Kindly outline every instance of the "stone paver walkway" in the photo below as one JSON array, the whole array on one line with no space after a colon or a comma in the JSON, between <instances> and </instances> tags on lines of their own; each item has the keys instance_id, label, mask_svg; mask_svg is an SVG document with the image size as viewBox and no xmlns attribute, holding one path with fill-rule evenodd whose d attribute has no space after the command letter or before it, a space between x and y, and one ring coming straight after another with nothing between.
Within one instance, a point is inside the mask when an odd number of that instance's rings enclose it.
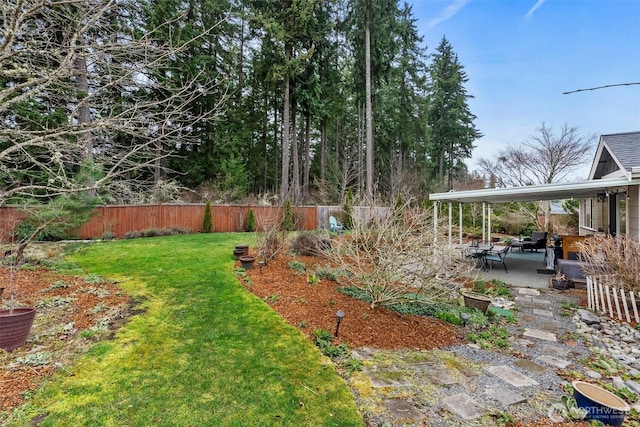
<instances>
[{"instance_id":1,"label":"stone paver walkway","mask_svg":"<svg viewBox=\"0 0 640 427\"><path fill-rule=\"evenodd\" d=\"M394 421L402 425L411 425L412 419L418 426L423 419L433 416L433 407L424 404L416 404L413 399L406 397L407 388L413 386L428 388L436 400L434 406L448 409L454 417L442 425L473 425L468 423L484 416L496 409L507 411L510 406L526 404L528 397L534 395L539 382L533 377L547 373L551 370L568 367L572 362L563 358L569 353L569 349L559 344L556 334L548 330L542 330L527 326L527 320L540 326L540 318L549 323L548 329L552 329L554 316L552 302L542 296L540 290L525 288L514 288L518 325L521 329L521 336L512 336L512 345L525 352L534 348L537 354L543 353L534 359L526 356L516 358L509 366L502 364L487 364L481 369L436 361L418 362L409 365L408 373L402 374L390 368L381 368L376 365L364 371L374 388L387 387L387 395L396 394L403 397L385 400L385 404ZM355 349L353 355L363 360L372 360L374 352L369 349ZM479 352L492 350L476 350Z\"/></svg>"}]
</instances>

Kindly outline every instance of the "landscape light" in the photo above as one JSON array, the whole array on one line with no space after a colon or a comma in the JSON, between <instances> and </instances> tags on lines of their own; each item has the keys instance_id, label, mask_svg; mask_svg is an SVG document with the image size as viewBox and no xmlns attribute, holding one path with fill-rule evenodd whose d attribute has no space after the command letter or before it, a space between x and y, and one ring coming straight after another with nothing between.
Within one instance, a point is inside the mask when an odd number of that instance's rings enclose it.
<instances>
[{"instance_id":1,"label":"landscape light","mask_svg":"<svg viewBox=\"0 0 640 427\"><path fill-rule=\"evenodd\" d=\"M466 326L467 322L468 321L470 317L469 313L464 312L460 314L460 317L462 321L463 326L467 327Z\"/></svg>"},{"instance_id":2,"label":"landscape light","mask_svg":"<svg viewBox=\"0 0 640 427\"><path fill-rule=\"evenodd\" d=\"M338 337L338 333L340 325L342 320L346 315L343 310L338 310L335 314L337 321L336 330L334 335L336 336L334 337Z\"/></svg>"}]
</instances>

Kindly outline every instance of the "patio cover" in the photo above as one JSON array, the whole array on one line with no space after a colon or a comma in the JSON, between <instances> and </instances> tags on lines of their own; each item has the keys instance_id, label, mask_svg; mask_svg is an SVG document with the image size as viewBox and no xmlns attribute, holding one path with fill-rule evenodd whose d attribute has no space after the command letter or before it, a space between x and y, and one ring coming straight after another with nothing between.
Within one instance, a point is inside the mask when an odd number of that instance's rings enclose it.
<instances>
[{"instance_id":1,"label":"patio cover","mask_svg":"<svg viewBox=\"0 0 640 427\"><path fill-rule=\"evenodd\" d=\"M444 193L431 193L428 199L436 201L467 203L487 203L491 204L502 203L548 200L558 200L574 198L586 198L595 196L598 192L611 191L617 188L632 185L640 185L640 179L614 178L610 179L602 179L569 183L561 183L525 186L521 187L498 188L461 191L452 191Z\"/></svg>"}]
</instances>

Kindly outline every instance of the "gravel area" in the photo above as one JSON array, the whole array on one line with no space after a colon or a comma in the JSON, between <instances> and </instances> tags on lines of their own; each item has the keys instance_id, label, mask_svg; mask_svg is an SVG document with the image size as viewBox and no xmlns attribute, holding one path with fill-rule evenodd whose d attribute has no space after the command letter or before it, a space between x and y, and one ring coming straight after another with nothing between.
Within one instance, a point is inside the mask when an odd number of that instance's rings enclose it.
<instances>
[{"instance_id":1,"label":"gravel area","mask_svg":"<svg viewBox=\"0 0 640 427\"><path fill-rule=\"evenodd\" d=\"M559 375L559 366L567 365L565 369L584 373L589 369L581 364L591 355L588 343L575 333L576 327L572 319L575 311L568 308L577 306L584 297L584 291L570 291L540 290L540 296L520 295L515 287L517 322L503 325L510 332L508 349L484 349L472 344L458 344L440 350L395 352L371 351L363 356L365 372L351 377L352 388L366 413L365 418L369 425L382 425L477 426L496 425L502 421L511 420L513 425L528 426L553 425L547 416L549 407L567 393L560 387L567 382ZM367 375L375 381L390 373L396 373L395 383L374 385L372 389L362 385ZM464 418L465 410L473 410L475 403L485 415L468 419ZM556 342L525 335L526 331L542 332L545 337L555 337ZM499 376L515 370L514 385ZM406 402L409 407L393 408L398 401Z\"/></svg>"}]
</instances>

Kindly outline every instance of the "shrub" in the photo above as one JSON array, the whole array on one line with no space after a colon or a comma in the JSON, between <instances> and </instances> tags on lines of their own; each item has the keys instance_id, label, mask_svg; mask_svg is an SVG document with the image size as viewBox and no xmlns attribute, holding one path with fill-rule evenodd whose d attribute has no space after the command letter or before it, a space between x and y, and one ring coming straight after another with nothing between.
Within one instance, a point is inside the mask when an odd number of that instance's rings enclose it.
<instances>
[{"instance_id":1,"label":"shrub","mask_svg":"<svg viewBox=\"0 0 640 427\"><path fill-rule=\"evenodd\" d=\"M304 273L306 270L305 264L299 261L291 261L288 263L288 267L299 273Z\"/></svg>"},{"instance_id":2,"label":"shrub","mask_svg":"<svg viewBox=\"0 0 640 427\"><path fill-rule=\"evenodd\" d=\"M327 267L317 267L315 272L318 278L323 278L337 282L339 278L348 274L348 272Z\"/></svg>"},{"instance_id":3,"label":"shrub","mask_svg":"<svg viewBox=\"0 0 640 427\"><path fill-rule=\"evenodd\" d=\"M624 237L594 236L579 242L581 265L586 275L601 276L607 276L610 285L623 288L628 291L640 291L640 242L631 238Z\"/></svg>"},{"instance_id":4,"label":"shrub","mask_svg":"<svg viewBox=\"0 0 640 427\"><path fill-rule=\"evenodd\" d=\"M394 222L396 226L402 226L403 224L403 214L405 206L405 203L401 195L398 195L394 208L393 214L394 216Z\"/></svg>"},{"instance_id":5,"label":"shrub","mask_svg":"<svg viewBox=\"0 0 640 427\"><path fill-rule=\"evenodd\" d=\"M349 189L345 195L344 208L343 206L345 216L343 222L343 226L347 229L353 228L354 220L354 200L353 193Z\"/></svg>"},{"instance_id":6,"label":"shrub","mask_svg":"<svg viewBox=\"0 0 640 427\"><path fill-rule=\"evenodd\" d=\"M211 209L211 205L209 201L207 201L205 208L204 216L203 218L201 231L204 233L212 233L214 230L213 219Z\"/></svg>"},{"instance_id":7,"label":"shrub","mask_svg":"<svg viewBox=\"0 0 640 427\"><path fill-rule=\"evenodd\" d=\"M130 231L126 232L123 236L124 239L131 239L145 237L151 237L166 236L180 234L187 234L190 232L188 230L177 227L172 227L170 228L165 228L159 229L155 228L147 229L140 231Z\"/></svg>"},{"instance_id":8,"label":"shrub","mask_svg":"<svg viewBox=\"0 0 640 427\"><path fill-rule=\"evenodd\" d=\"M332 343L333 335L329 332L323 329L314 329L313 333L316 346L318 346L320 350L324 355L333 359L337 358L346 357L349 353L348 347L344 344L340 344L337 346L333 346Z\"/></svg>"},{"instance_id":9,"label":"shrub","mask_svg":"<svg viewBox=\"0 0 640 427\"><path fill-rule=\"evenodd\" d=\"M249 209L247 217L246 231L249 232L255 232L257 229L257 225L255 215L253 209Z\"/></svg>"},{"instance_id":10,"label":"shrub","mask_svg":"<svg viewBox=\"0 0 640 427\"><path fill-rule=\"evenodd\" d=\"M285 250L286 242L286 234L283 232L281 236L276 228L263 232L256 235L256 249L259 255L259 259L263 261L266 265L273 259L275 259L277 255Z\"/></svg>"},{"instance_id":11,"label":"shrub","mask_svg":"<svg viewBox=\"0 0 640 427\"><path fill-rule=\"evenodd\" d=\"M295 229L295 225L293 215L293 210L291 200L288 198L286 198L284 203L283 212L283 217L281 225L283 231L292 231Z\"/></svg>"},{"instance_id":12,"label":"shrub","mask_svg":"<svg viewBox=\"0 0 640 427\"><path fill-rule=\"evenodd\" d=\"M291 246L292 246L292 250L301 255L310 256L316 256L322 253L322 251L331 247L331 240L322 234L314 231L301 231L293 239Z\"/></svg>"},{"instance_id":13,"label":"shrub","mask_svg":"<svg viewBox=\"0 0 640 427\"><path fill-rule=\"evenodd\" d=\"M332 264L345 271L350 271L350 275L340 280L342 284L358 287L370 297L371 309L381 304L386 306L407 302L415 302L428 303L448 300L457 295L457 278L468 277L473 266L461 259L453 249L444 244L434 244L433 219L431 212L411 207L410 201L405 201L403 224L395 223L392 211L382 210L372 212L369 218L357 218L348 235L343 238L331 241L334 247L325 254Z\"/></svg>"}]
</instances>

